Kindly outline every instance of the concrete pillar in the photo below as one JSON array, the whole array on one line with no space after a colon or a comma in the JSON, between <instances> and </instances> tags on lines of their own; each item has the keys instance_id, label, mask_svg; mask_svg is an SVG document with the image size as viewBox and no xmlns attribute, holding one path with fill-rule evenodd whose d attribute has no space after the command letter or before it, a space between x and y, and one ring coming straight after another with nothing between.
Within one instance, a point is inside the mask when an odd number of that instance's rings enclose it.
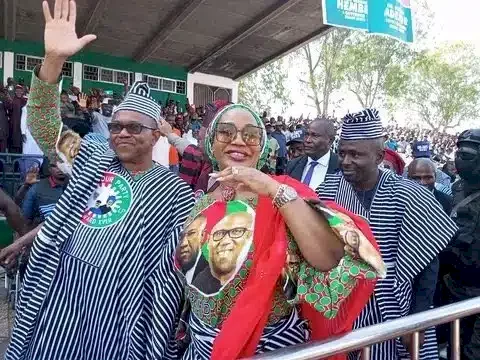
<instances>
[{"instance_id":1,"label":"concrete pillar","mask_svg":"<svg viewBox=\"0 0 480 360\"><path fill-rule=\"evenodd\" d=\"M83 70L83 64L79 62L74 62L73 65L73 86L78 87L81 93L82 90Z\"/></svg>"},{"instance_id":2,"label":"concrete pillar","mask_svg":"<svg viewBox=\"0 0 480 360\"><path fill-rule=\"evenodd\" d=\"M3 84L7 84L7 79L10 77L14 78L14 53L12 52L5 51L3 54Z\"/></svg>"},{"instance_id":3,"label":"concrete pillar","mask_svg":"<svg viewBox=\"0 0 480 360\"><path fill-rule=\"evenodd\" d=\"M201 84L228 89L231 90L232 102L238 102L238 82L229 78L196 72L197 73L187 73L187 98L189 99L190 103L194 103L194 84Z\"/></svg>"}]
</instances>

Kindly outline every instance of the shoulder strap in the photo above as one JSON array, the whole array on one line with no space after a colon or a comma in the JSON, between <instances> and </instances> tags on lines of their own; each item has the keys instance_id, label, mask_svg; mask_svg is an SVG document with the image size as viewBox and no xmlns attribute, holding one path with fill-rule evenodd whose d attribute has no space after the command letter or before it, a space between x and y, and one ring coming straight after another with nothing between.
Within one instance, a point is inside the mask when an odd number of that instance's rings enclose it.
<instances>
[{"instance_id":1,"label":"shoulder strap","mask_svg":"<svg viewBox=\"0 0 480 360\"><path fill-rule=\"evenodd\" d=\"M468 205L470 203L479 197L480 197L480 191L474 192L476 193L471 194L455 205L451 212L450 217L456 217L457 213L457 211L460 207Z\"/></svg>"}]
</instances>

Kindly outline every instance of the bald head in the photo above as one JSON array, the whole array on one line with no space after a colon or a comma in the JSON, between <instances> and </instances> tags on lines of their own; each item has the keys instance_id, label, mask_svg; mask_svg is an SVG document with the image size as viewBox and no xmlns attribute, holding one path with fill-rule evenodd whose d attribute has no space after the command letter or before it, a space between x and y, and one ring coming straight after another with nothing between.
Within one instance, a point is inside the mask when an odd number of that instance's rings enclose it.
<instances>
[{"instance_id":1,"label":"bald head","mask_svg":"<svg viewBox=\"0 0 480 360\"><path fill-rule=\"evenodd\" d=\"M436 168L434 163L430 159L426 158L419 158L412 161L408 167L408 178L415 181L433 191L435 185L436 179Z\"/></svg>"},{"instance_id":2,"label":"bald head","mask_svg":"<svg viewBox=\"0 0 480 360\"><path fill-rule=\"evenodd\" d=\"M324 134L331 139L332 143L334 141L336 133L335 127L333 121L326 119L316 119L311 122L308 127L310 129L320 132Z\"/></svg>"},{"instance_id":3,"label":"bald head","mask_svg":"<svg viewBox=\"0 0 480 360\"><path fill-rule=\"evenodd\" d=\"M334 125L332 121L324 119L318 119L311 122L307 128L305 134L304 141L304 145L305 153L310 157L315 160L317 160L321 157L325 155L330 149L333 142L335 138L336 133Z\"/></svg>"}]
</instances>

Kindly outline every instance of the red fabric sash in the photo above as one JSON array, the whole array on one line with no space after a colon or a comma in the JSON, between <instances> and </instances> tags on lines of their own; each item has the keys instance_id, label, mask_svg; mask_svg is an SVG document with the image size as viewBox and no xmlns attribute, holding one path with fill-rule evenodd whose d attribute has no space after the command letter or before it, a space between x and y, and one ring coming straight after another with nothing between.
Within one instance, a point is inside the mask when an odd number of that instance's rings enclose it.
<instances>
[{"instance_id":1,"label":"red fabric sash","mask_svg":"<svg viewBox=\"0 0 480 360\"><path fill-rule=\"evenodd\" d=\"M254 242L255 249L252 267L244 289L237 298L229 316L223 323L221 331L214 341L211 359L216 360L233 360L253 356L267 322L273 301L274 292L277 282L286 263L287 247L287 234L284 220L278 210L274 207L270 198L261 196L256 211ZM320 340L350 331L355 320L367 302L375 286L375 281L360 281L357 286L335 318L330 321L306 303L301 308L301 316L308 320L312 333L311 340ZM305 185L287 176L273 177L278 181L294 188L303 199L318 199L314 191ZM375 243L373 236L364 220L344 210L334 203L327 203L331 208L345 213L350 216L371 242ZM346 356L332 357L331 360L343 360Z\"/></svg>"}]
</instances>

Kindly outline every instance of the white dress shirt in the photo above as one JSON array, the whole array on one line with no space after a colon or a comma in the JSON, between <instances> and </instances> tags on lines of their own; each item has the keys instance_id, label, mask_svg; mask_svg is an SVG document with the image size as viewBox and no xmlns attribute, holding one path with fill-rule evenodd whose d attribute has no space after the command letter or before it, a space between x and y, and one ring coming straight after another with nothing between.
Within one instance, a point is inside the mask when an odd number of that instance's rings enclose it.
<instances>
[{"instance_id":1,"label":"white dress shirt","mask_svg":"<svg viewBox=\"0 0 480 360\"><path fill-rule=\"evenodd\" d=\"M315 166L314 170L309 186L314 190L321 184L322 184L325 179L327 173L328 167L330 160L331 152L329 151L322 157L317 160L318 164ZM314 160L308 156L308 161L304 169L302 177L302 182L303 182L311 165L310 165Z\"/></svg>"}]
</instances>

